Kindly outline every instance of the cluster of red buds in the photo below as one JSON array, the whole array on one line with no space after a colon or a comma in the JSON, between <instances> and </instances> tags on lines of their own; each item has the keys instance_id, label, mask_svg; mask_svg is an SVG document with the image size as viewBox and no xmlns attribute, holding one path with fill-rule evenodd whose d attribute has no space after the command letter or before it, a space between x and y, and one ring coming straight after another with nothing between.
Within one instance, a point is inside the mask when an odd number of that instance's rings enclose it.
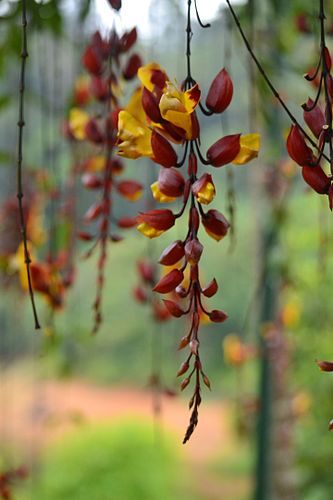
<instances>
[{"instance_id":1,"label":"cluster of red buds","mask_svg":"<svg viewBox=\"0 0 333 500\"><path fill-rule=\"evenodd\" d=\"M146 259L137 261L137 270L139 281L133 290L133 296L138 303L150 305L153 320L156 322L164 322L170 319L171 316L167 309L163 306L162 302L151 292L156 282L156 278L158 271L155 263Z\"/></svg>"},{"instance_id":2,"label":"cluster of red buds","mask_svg":"<svg viewBox=\"0 0 333 500\"><path fill-rule=\"evenodd\" d=\"M71 110L69 120L69 134L72 139L84 141L89 148L90 157L83 162L83 169L82 182L85 188L97 191L99 200L89 208L82 219L85 224L98 224L97 235L90 231L81 231L78 235L81 240L94 243L85 256L89 257L99 246L100 252L98 262L97 291L93 306L94 312L94 320L93 333L97 332L102 320L102 294L105 278L105 265L107 257L107 248L109 241L117 242L122 239L120 235L115 233L114 228L128 228L135 225L136 220L129 217L117 218L114 212L114 192L131 201L135 201L142 195L142 185L134 180L117 180L124 168L121 159L114 157L114 148L116 141L119 106L119 100L124 82L133 79L142 63L139 54L127 55L137 40L137 33L135 28L120 37L114 28L105 40L98 31L93 35L91 41L85 50L82 59L83 65L89 74L89 78L82 78L78 80L75 90L74 101L77 107ZM109 4L116 10L120 9L121 1L114 1ZM88 110L82 108L89 105Z\"/></svg>"},{"instance_id":3,"label":"cluster of red buds","mask_svg":"<svg viewBox=\"0 0 333 500\"><path fill-rule=\"evenodd\" d=\"M210 382L203 370L199 352L199 328L203 315L208 317L211 322L222 323L227 319L227 314L221 309L206 310L203 299L214 296L219 288L215 279L204 286L200 279L199 264L204 248L199 238L200 223L209 236L218 242L225 237L230 225L222 213L215 209L204 210L204 206L210 204L215 196L216 190L211 174L207 172L199 173L197 163L218 168L231 163L238 165L246 163L258 155L260 137L256 134L243 135L235 134L223 137L210 146L204 158L200 149L200 126L196 111L197 105L206 116L223 113L232 101L233 85L227 70L222 69L214 79L209 89L204 106L200 101L201 93L199 86L191 76L190 59L191 21L188 15L187 38L187 76L179 89L172 83L165 72L155 63L151 63L137 70L142 86L136 92L127 108L119 113L118 126L119 155L130 158L147 157L162 166L157 180L151 188L155 200L164 203L182 199L182 208L176 213L169 209L155 209L139 214L137 218L139 231L149 238L157 237L174 226L177 220L183 216L188 205L188 230L184 238L172 242L163 252L159 260L160 265L169 267L168 272L155 284L153 291L162 294L174 293L178 300L164 300L165 307L172 316L178 318L185 316L189 317L189 332L180 340L179 349L189 348L189 353L178 372L178 377L187 374L181 383L181 390L185 389L194 377L194 390L189 405L192 412L183 443L188 442L198 422L198 409L201 402L201 381L210 389ZM183 152L180 160L170 141L183 146ZM188 169L181 174L181 168L186 165Z\"/></svg>"},{"instance_id":4,"label":"cluster of red buds","mask_svg":"<svg viewBox=\"0 0 333 500\"><path fill-rule=\"evenodd\" d=\"M333 143L332 120L333 89L332 62L331 56L325 42L324 20L325 16L323 9L323 5L321 5L320 13L321 31L321 47L319 60L315 70L305 75L305 79L313 84L317 87L316 95L314 99L308 99L307 103L303 104L303 112L304 120L313 135L309 135L299 124L292 124L287 140L287 148L289 155L296 163L302 167L302 176L306 183L315 191L320 194L328 195L330 209L332 210L333 206L333 188L332 184L333 168ZM329 174L326 173L323 166L327 162L329 166Z\"/></svg>"},{"instance_id":5,"label":"cluster of red buds","mask_svg":"<svg viewBox=\"0 0 333 500\"><path fill-rule=\"evenodd\" d=\"M0 473L0 497L5 500L9 500L13 498L12 493L12 486L19 480L25 479L28 474L26 467L22 466L16 469L8 470Z\"/></svg>"}]
</instances>

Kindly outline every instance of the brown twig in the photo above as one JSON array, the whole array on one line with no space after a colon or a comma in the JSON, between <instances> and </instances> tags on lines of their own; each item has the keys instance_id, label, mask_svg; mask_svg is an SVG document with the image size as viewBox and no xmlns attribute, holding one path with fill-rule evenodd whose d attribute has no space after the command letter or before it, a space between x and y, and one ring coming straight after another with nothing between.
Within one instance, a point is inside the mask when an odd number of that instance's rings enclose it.
<instances>
[{"instance_id":1,"label":"brown twig","mask_svg":"<svg viewBox=\"0 0 333 500\"><path fill-rule=\"evenodd\" d=\"M23 158L23 130L25 125L24 114L24 97L25 85L26 61L28 57L27 42L27 25L26 0L22 0L22 39L21 62L21 66L19 90L19 117L17 125L18 127L18 139L17 162L17 194L19 209L20 229L24 250L24 260L26 268L29 292L35 325L35 329L40 329L40 325L36 308L34 296L30 269L31 259L29 254L25 219L24 215L23 202L22 168Z\"/></svg>"}]
</instances>

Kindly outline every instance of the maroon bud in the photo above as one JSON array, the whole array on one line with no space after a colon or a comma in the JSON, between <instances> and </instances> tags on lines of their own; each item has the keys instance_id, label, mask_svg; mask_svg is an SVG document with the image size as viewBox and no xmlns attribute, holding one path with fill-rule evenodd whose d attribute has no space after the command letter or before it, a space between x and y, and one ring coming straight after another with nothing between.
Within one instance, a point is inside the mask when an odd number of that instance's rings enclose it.
<instances>
[{"instance_id":1,"label":"maroon bud","mask_svg":"<svg viewBox=\"0 0 333 500\"><path fill-rule=\"evenodd\" d=\"M188 377L184 379L181 383L180 387L182 391L188 386L190 382L190 378Z\"/></svg>"},{"instance_id":2,"label":"maroon bud","mask_svg":"<svg viewBox=\"0 0 333 500\"><path fill-rule=\"evenodd\" d=\"M158 180L158 187L161 192L166 195L172 197L178 197L182 195L184 190L185 182L184 178L180 172L172 167L167 169L161 169L159 173Z\"/></svg>"},{"instance_id":3,"label":"maroon bud","mask_svg":"<svg viewBox=\"0 0 333 500\"><path fill-rule=\"evenodd\" d=\"M138 223L145 223L157 230L162 230L164 231L170 229L174 225L175 221L175 216L171 210L167 209L155 209L144 213L140 213L137 217Z\"/></svg>"},{"instance_id":4,"label":"maroon bud","mask_svg":"<svg viewBox=\"0 0 333 500\"><path fill-rule=\"evenodd\" d=\"M332 212L333 208L333 187L332 183L329 187L328 192L329 203L329 207Z\"/></svg>"},{"instance_id":5,"label":"maroon bud","mask_svg":"<svg viewBox=\"0 0 333 500\"><path fill-rule=\"evenodd\" d=\"M160 134L153 130L151 137L151 145L154 156L154 161L159 164L166 168L169 168L177 165L177 155L175 151L167 139L166 139Z\"/></svg>"},{"instance_id":6,"label":"maroon bud","mask_svg":"<svg viewBox=\"0 0 333 500\"><path fill-rule=\"evenodd\" d=\"M202 218L202 222L204 226L207 233L213 238L218 241L222 239L227 233L230 226L229 222L227 220L222 213L216 210L210 209Z\"/></svg>"},{"instance_id":7,"label":"maroon bud","mask_svg":"<svg viewBox=\"0 0 333 500\"><path fill-rule=\"evenodd\" d=\"M131 201L136 201L141 194L143 189L143 185L138 182L133 180L126 180L119 182L117 185L117 191L124 197Z\"/></svg>"},{"instance_id":8,"label":"maroon bud","mask_svg":"<svg viewBox=\"0 0 333 500\"><path fill-rule=\"evenodd\" d=\"M184 248L183 244L181 240L176 240L176 241L170 244L162 253L159 259L159 263L163 265L170 266L175 264L181 259L184 257Z\"/></svg>"},{"instance_id":9,"label":"maroon bud","mask_svg":"<svg viewBox=\"0 0 333 500\"><path fill-rule=\"evenodd\" d=\"M91 81L90 88L91 92L96 99L102 101L106 100L108 96L109 92L108 85L106 81L99 77L93 76Z\"/></svg>"},{"instance_id":10,"label":"maroon bud","mask_svg":"<svg viewBox=\"0 0 333 500\"><path fill-rule=\"evenodd\" d=\"M120 39L120 47L122 52L125 52L129 50L135 43L137 39L137 32L136 28L133 28L130 32L126 32Z\"/></svg>"},{"instance_id":11,"label":"maroon bud","mask_svg":"<svg viewBox=\"0 0 333 500\"><path fill-rule=\"evenodd\" d=\"M189 224L192 230L193 230L196 234L199 228L200 222L198 210L197 211L196 207L191 207L189 215Z\"/></svg>"},{"instance_id":12,"label":"maroon bud","mask_svg":"<svg viewBox=\"0 0 333 500\"><path fill-rule=\"evenodd\" d=\"M160 279L153 289L153 291L164 294L172 291L182 282L184 278L183 273L180 269L174 269Z\"/></svg>"},{"instance_id":13,"label":"maroon bud","mask_svg":"<svg viewBox=\"0 0 333 500\"><path fill-rule=\"evenodd\" d=\"M316 360L316 362L321 371L328 372L332 372L333 370L333 362L328 361L324 361Z\"/></svg>"},{"instance_id":14,"label":"maroon bud","mask_svg":"<svg viewBox=\"0 0 333 500\"><path fill-rule=\"evenodd\" d=\"M186 361L182 363L177 373L177 376L180 376L187 372L188 368L189 370L189 365L188 361Z\"/></svg>"},{"instance_id":15,"label":"maroon bud","mask_svg":"<svg viewBox=\"0 0 333 500\"><path fill-rule=\"evenodd\" d=\"M225 321L226 319L227 321L228 316L224 311L220 310L213 310L209 313L209 317L212 322L215 322L220 323Z\"/></svg>"},{"instance_id":16,"label":"maroon bud","mask_svg":"<svg viewBox=\"0 0 333 500\"><path fill-rule=\"evenodd\" d=\"M154 265L146 261L138 261L137 264L138 273L145 282L150 283L154 281Z\"/></svg>"},{"instance_id":17,"label":"maroon bud","mask_svg":"<svg viewBox=\"0 0 333 500\"><path fill-rule=\"evenodd\" d=\"M88 210L82 219L86 222L90 222L98 218L103 212L103 205L100 203L96 204L93 204Z\"/></svg>"},{"instance_id":18,"label":"maroon bud","mask_svg":"<svg viewBox=\"0 0 333 500\"><path fill-rule=\"evenodd\" d=\"M187 296L187 292L185 288L181 285L180 285L176 287L175 292L180 298L185 298Z\"/></svg>"},{"instance_id":19,"label":"maroon bud","mask_svg":"<svg viewBox=\"0 0 333 500\"><path fill-rule=\"evenodd\" d=\"M199 344L198 340L194 339L190 341L189 345L191 352L195 355L197 355L198 354Z\"/></svg>"},{"instance_id":20,"label":"maroon bud","mask_svg":"<svg viewBox=\"0 0 333 500\"><path fill-rule=\"evenodd\" d=\"M97 189L102 187L103 186L103 182L99 177L92 173L85 173L82 177L82 183L86 189Z\"/></svg>"},{"instance_id":21,"label":"maroon bud","mask_svg":"<svg viewBox=\"0 0 333 500\"><path fill-rule=\"evenodd\" d=\"M123 76L125 80L130 80L136 76L138 70L142 65L142 61L139 55L137 54L133 54L129 59L123 70Z\"/></svg>"},{"instance_id":22,"label":"maroon bud","mask_svg":"<svg viewBox=\"0 0 333 500\"><path fill-rule=\"evenodd\" d=\"M159 107L158 102L153 93L144 87L142 93L142 104L143 108L149 119L156 123L160 123L162 120L162 118Z\"/></svg>"},{"instance_id":23,"label":"maroon bud","mask_svg":"<svg viewBox=\"0 0 333 500\"><path fill-rule=\"evenodd\" d=\"M147 295L145 291L141 286L136 286L133 291L133 295L136 300L141 303L143 303L147 302Z\"/></svg>"},{"instance_id":24,"label":"maroon bud","mask_svg":"<svg viewBox=\"0 0 333 500\"><path fill-rule=\"evenodd\" d=\"M82 58L82 62L85 68L91 73L95 75L99 75L101 73L103 66L101 57L99 53L96 49L95 47L89 45L86 49L84 53Z\"/></svg>"},{"instance_id":25,"label":"maroon bud","mask_svg":"<svg viewBox=\"0 0 333 500\"><path fill-rule=\"evenodd\" d=\"M297 125L292 125L288 136L286 145L289 156L297 163L301 166L307 165L313 163L313 154L311 149L305 144L304 136L300 130Z\"/></svg>"},{"instance_id":26,"label":"maroon bud","mask_svg":"<svg viewBox=\"0 0 333 500\"><path fill-rule=\"evenodd\" d=\"M233 135L226 136L220 139L216 142L208 149L207 154L207 158L211 165L218 167L231 163L236 157L240 150L240 134L235 134Z\"/></svg>"},{"instance_id":27,"label":"maroon bud","mask_svg":"<svg viewBox=\"0 0 333 500\"><path fill-rule=\"evenodd\" d=\"M233 93L233 86L232 81L228 73L225 69L222 69L215 78L212 83L209 90L206 100L206 105L208 109L214 113L222 113L229 105L232 99Z\"/></svg>"},{"instance_id":28,"label":"maroon bud","mask_svg":"<svg viewBox=\"0 0 333 500\"><path fill-rule=\"evenodd\" d=\"M177 318L178 318L185 314L185 313L178 304L173 301L169 300L163 300L165 306L171 315Z\"/></svg>"},{"instance_id":29,"label":"maroon bud","mask_svg":"<svg viewBox=\"0 0 333 500\"><path fill-rule=\"evenodd\" d=\"M218 289L218 285L215 279L215 277L206 287L202 289L202 291L203 295L207 297L211 297L215 295L217 293Z\"/></svg>"},{"instance_id":30,"label":"maroon bud","mask_svg":"<svg viewBox=\"0 0 333 500\"><path fill-rule=\"evenodd\" d=\"M198 138L200 134L200 124L197 117L196 111L195 111L190 115L191 117L191 139L194 140Z\"/></svg>"},{"instance_id":31,"label":"maroon bud","mask_svg":"<svg viewBox=\"0 0 333 500\"><path fill-rule=\"evenodd\" d=\"M204 374L203 375L203 381L206 386L211 390L211 385L208 377Z\"/></svg>"},{"instance_id":32,"label":"maroon bud","mask_svg":"<svg viewBox=\"0 0 333 500\"><path fill-rule=\"evenodd\" d=\"M329 423L328 429L330 432L333 428L333 418Z\"/></svg>"},{"instance_id":33,"label":"maroon bud","mask_svg":"<svg viewBox=\"0 0 333 500\"><path fill-rule=\"evenodd\" d=\"M187 337L183 337L180 342L178 346L178 350L182 350L184 348L189 344L189 338Z\"/></svg>"},{"instance_id":34,"label":"maroon bud","mask_svg":"<svg viewBox=\"0 0 333 500\"><path fill-rule=\"evenodd\" d=\"M192 152L191 152L189 157L188 170L188 175L191 176L191 175L196 176L197 172L197 159L196 155Z\"/></svg>"},{"instance_id":35,"label":"maroon bud","mask_svg":"<svg viewBox=\"0 0 333 500\"><path fill-rule=\"evenodd\" d=\"M315 105L313 108L314 103L312 99L308 99L307 103L302 106L304 110L303 116L305 121L315 136L318 138L323 129L323 127L325 124L325 118L323 113L319 105ZM310 107L311 111L307 111Z\"/></svg>"},{"instance_id":36,"label":"maroon bud","mask_svg":"<svg viewBox=\"0 0 333 500\"><path fill-rule=\"evenodd\" d=\"M126 228L131 228L137 225L137 218L135 217L127 217L125 216L118 219L117 224L119 228L128 229Z\"/></svg>"},{"instance_id":37,"label":"maroon bud","mask_svg":"<svg viewBox=\"0 0 333 500\"><path fill-rule=\"evenodd\" d=\"M99 144L103 143L104 139L104 138L95 119L90 119L85 126L85 133L88 139L95 144Z\"/></svg>"},{"instance_id":38,"label":"maroon bud","mask_svg":"<svg viewBox=\"0 0 333 500\"><path fill-rule=\"evenodd\" d=\"M187 260L190 264L190 265L194 265L198 263L201 257L201 255L203 251L203 246L199 241L198 239L193 239L189 241L188 241L185 246L185 253Z\"/></svg>"},{"instance_id":39,"label":"maroon bud","mask_svg":"<svg viewBox=\"0 0 333 500\"><path fill-rule=\"evenodd\" d=\"M325 62L328 73L330 72L332 64L331 57L329 51L327 47L325 47L324 50L324 54Z\"/></svg>"},{"instance_id":40,"label":"maroon bud","mask_svg":"<svg viewBox=\"0 0 333 500\"><path fill-rule=\"evenodd\" d=\"M308 166L303 166L302 170L302 174L303 178L308 185L315 191L320 194L328 194L329 189L331 185L331 181L319 165L314 167Z\"/></svg>"},{"instance_id":41,"label":"maroon bud","mask_svg":"<svg viewBox=\"0 0 333 500\"><path fill-rule=\"evenodd\" d=\"M85 232L78 232L77 235L78 238L83 241L92 241L94 238L94 236L89 233Z\"/></svg>"},{"instance_id":42,"label":"maroon bud","mask_svg":"<svg viewBox=\"0 0 333 500\"><path fill-rule=\"evenodd\" d=\"M123 0L108 0L110 5L111 5L112 8L118 11L121 9L122 1Z\"/></svg>"}]
</instances>

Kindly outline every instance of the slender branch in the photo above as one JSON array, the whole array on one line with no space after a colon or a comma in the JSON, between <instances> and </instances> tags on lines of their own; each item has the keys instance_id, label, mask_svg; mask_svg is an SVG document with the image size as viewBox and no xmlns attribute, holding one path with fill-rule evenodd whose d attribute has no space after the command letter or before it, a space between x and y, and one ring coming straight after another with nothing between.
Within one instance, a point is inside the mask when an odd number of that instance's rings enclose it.
<instances>
[{"instance_id":1,"label":"slender branch","mask_svg":"<svg viewBox=\"0 0 333 500\"><path fill-rule=\"evenodd\" d=\"M320 0L320 10L319 14L320 24L321 48L322 75L321 81L324 85L325 107L325 116L327 127L327 134L329 147L330 167L331 174L333 175L333 148L332 125L332 102L329 91L328 86L328 79L330 76L330 70L327 65L326 55L327 47L326 49L325 32L325 21L324 0Z\"/></svg>"},{"instance_id":2,"label":"slender branch","mask_svg":"<svg viewBox=\"0 0 333 500\"><path fill-rule=\"evenodd\" d=\"M19 210L20 229L24 250L24 260L26 268L28 287L33 314L35 325L35 329L40 329L40 325L36 308L33 290L31 274L30 269L31 259L29 254L26 227L23 204L23 191L22 174L23 152L23 130L25 125L24 114L24 97L25 85L26 61L28 57L27 40L27 25L26 4L26 0L22 0L22 39L21 62L21 66L19 90L19 117L17 125L18 127L18 139L17 162L17 194Z\"/></svg>"},{"instance_id":3,"label":"slender branch","mask_svg":"<svg viewBox=\"0 0 333 500\"><path fill-rule=\"evenodd\" d=\"M225 0L232 15L232 16L245 45L258 69L271 91L282 107L292 122L296 125L313 147L314 147L318 150L318 146L315 141L311 138L289 109L281 97L266 73L260 62L256 56L248 40L240 23L239 19L232 6L229 0ZM330 162L329 158L325 154L324 157L328 162Z\"/></svg>"}]
</instances>

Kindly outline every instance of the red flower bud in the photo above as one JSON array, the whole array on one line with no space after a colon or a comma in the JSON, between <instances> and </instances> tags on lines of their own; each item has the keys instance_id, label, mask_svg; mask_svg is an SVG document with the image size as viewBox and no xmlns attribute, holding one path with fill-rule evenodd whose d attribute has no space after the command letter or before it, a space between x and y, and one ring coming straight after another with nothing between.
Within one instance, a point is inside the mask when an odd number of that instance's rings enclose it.
<instances>
[{"instance_id":1,"label":"red flower bud","mask_svg":"<svg viewBox=\"0 0 333 500\"><path fill-rule=\"evenodd\" d=\"M133 226L137 225L137 218L135 217L128 217L124 216L124 217L119 218L117 222L118 227L121 228L125 229L135 227Z\"/></svg>"},{"instance_id":2,"label":"red flower bud","mask_svg":"<svg viewBox=\"0 0 333 500\"><path fill-rule=\"evenodd\" d=\"M183 258L184 254L184 248L183 244L181 240L177 240L169 245L162 253L159 259L159 263L163 265L169 266L173 265Z\"/></svg>"},{"instance_id":3,"label":"red flower bud","mask_svg":"<svg viewBox=\"0 0 333 500\"><path fill-rule=\"evenodd\" d=\"M173 301L169 300L163 300L165 306L171 315L177 318L178 318L185 314L185 313L177 303Z\"/></svg>"},{"instance_id":4,"label":"red flower bud","mask_svg":"<svg viewBox=\"0 0 333 500\"><path fill-rule=\"evenodd\" d=\"M198 231L200 222L198 210L197 211L196 207L191 207L189 214L189 224L191 228L194 232L196 232Z\"/></svg>"},{"instance_id":5,"label":"red flower bud","mask_svg":"<svg viewBox=\"0 0 333 500\"><path fill-rule=\"evenodd\" d=\"M171 145L168 140L158 133L153 130L151 138L151 145L154 156L153 160L164 167L169 168L177 165L177 155L175 151Z\"/></svg>"},{"instance_id":6,"label":"red flower bud","mask_svg":"<svg viewBox=\"0 0 333 500\"><path fill-rule=\"evenodd\" d=\"M111 169L113 174L118 175L123 172L124 167L122 161L118 159L112 159L111 162Z\"/></svg>"},{"instance_id":7,"label":"red flower bud","mask_svg":"<svg viewBox=\"0 0 333 500\"><path fill-rule=\"evenodd\" d=\"M203 295L207 297L211 297L215 295L216 294L218 289L218 285L215 279L215 277L202 291Z\"/></svg>"},{"instance_id":8,"label":"red flower bud","mask_svg":"<svg viewBox=\"0 0 333 500\"><path fill-rule=\"evenodd\" d=\"M203 251L203 245L197 240L199 239L193 239L189 241L188 241L185 246L185 254L188 261L191 265L197 264L199 261L201 257L201 255Z\"/></svg>"},{"instance_id":9,"label":"red flower bud","mask_svg":"<svg viewBox=\"0 0 333 500\"><path fill-rule=\"evenodd\" d=\"M325 59L326 67L328 71L329 72L330 72L332 65L331 57L329 51L327 47L325 47L324 50L324 55Z\"/></svg>"},{"instance_id":10,"label":"red flower bud","mask_svg":"<svg viewBox=\"0 0 333 500\"><path fill-rule=\"evenodd\" d=\"M77 233L77 236L80 240L85 241L90 241L94 239L94 236L89 233L85 232L81 232Z\"/></svg>"},{"instance_id":11,"label":"red flower bud","mask_svg":"<svg viewBox=\"0 0 333 500\"><path fill-rule=\"evenodd\" d=\"M103 180L99 178L99 177L92 173L85 173L82 177L82 183L86 189L97 189L102 187L103 185Z\"/></svg>"},{"instance_id":12,"label":"red flower bud","mask_svg":"<svg viewBox=\"0 0 333 500\"><path fill-rule=\"evenodd\" d=\"M190 382L190 378L188 377L184 379L181 383L180 387L182 391L188 386Z\"/></svg>"},{"instance_id":13,"label":"red flower bud","mask_svg":"<svg viewBox=\"0 0 333 500\"><path fill-rule=\"evenodd\" d=\"M175 221L175 217L172 211L168 209L155 209L144 213L140 213L137 218L138 223L146 223L155 229L164 231L170 229L174 225Z\"/></svg>"},{"instance_id":14,"label":"red flower bud","mask_svg":"<svg viewBox=\"0 0 333 500\"><path fill-rule=\"evenodd\" d=\"M212 322L215 322L220 323L225 321L228 317L228 316L224 311L220 310L213 310L209 313L209 317Z\"/></svg>"},{"instance_id":15,"label":"red flower bud","mask_svg":"<svg viewBox=\"0 0 333 500\"><path fill-rule=\"evenodd\" d=\"M138 272L142 279L148 283L152 282L154 279L154 266L150 262L144 261L138 261L137 264L137 268Z\"/></svg>"},{"instance_id":16,"label":"red flower bud","mask_svg":"<svg viewBox=\"0 0 333 500\"><path fill-rule=\"evenodd\" d=\"M139 182L132 180L126 180L119 182L117 185L117 191L124 197L132 201L134 201L139 197L142 192L143 187Z\"/></svg>"},{"instance_id":17,"label":"red flower bud","mask_svg":"<svg viewBox=\"0 0 333 500\"><path fill-rule=\"evenodd\" d=\"M142 93L142 106L149 119L156 123L160 123L162 121L162 117L160 111L158 102L154 94L144 87Z\"/></svg>"},{"instance_id":18,"label":"red flower bud","mask_svg":"<svg viewBox=\"0 0 333 500\"><path fill-rule=\"evenodd\" d=\"M208 149L207 154L207 158L210 164L216 167L220 167L227 164L232 162L239 152L240 150L240 134L234 134L232 135L226 136L220 139L216 142Z\"/></svg>"},{"instance_id":19,"label":"red flower bud","mask_svg":"<svg viewBox=\"0 0 333 500\"><path fill-rule=\"evenodd\" d=\"M189 338L187 337L183 337L180 342L178 346L178 350L180 350L187 346L189 343Z\"/></svg>"},{"instance_id":20,"label":"red flower bud","mask_svg":"<svg viewBox=\"0 0 333 500\"><path fill-rule=\"evenodd\" d=\"M96 144L102 144L104 140L103 136L95 119L90 119L85 126L85 133L88 139L92 142Z\"/></svg>"},{"instance_id":21,"label":"red flower bud","mask_svg":"<svg viewBox=\"0 0 333 500\"><path fill-rule=\"evenodd\" d=\"M313 163L313 154L311 149L306 145L303 134L296 125L292 125L288 136L286 145L289 156L297 163L301 166L307 165Z\"/></svg>"},{"instance_id":22,"label":"red flower bud","mask_svg":"<svg viewBox=\"0 0 333 500\"><path fill-rule=\"evenodd\" d=\"M168 311L162 304L154 302L153 305L153 312L155 321L158 321L163 322L170 319L170 315Z\"/></svg>"},{"instance_id":23,"label":"red flower bud","mask_svg":"<svg viewBox=\"0 0 333 500\"><path fill-rule=\"evenodd\" d=\"M316 360L316 362L321 371L330 372L332 372L333 370L333 362L328 361L324 361Z\"/></svg>"},{"instance_id":24,"label":"red flower bud","mask_svg":"<svg viewBox=\"0 0 333 500\"><path fill-rule=\"evenodd\" d=\"M137 54L133 54L129 59L123 70L123 76L125 80L130 80L136 76L138 70L142 65L142 61L139 55Z\"/></svg>"},{"instance_id":25,"label":"red flower bud","mask_svg":"<svg viewBox=\"0 0 333 500\"><path fill-rule=\"evenodd\" d=\"M215 78L212 83L209 90L206 100L206 105L208 109L215 113L222 113L229 105L231 101L233 94L233 86L232 81L228 73L225 69L222 69Z\"/></svg>"},{"instance_id":26,"label":"red flower bud","mask_svg":"<svg viewBox=\"0 0 333 500\"><path fill-rule=\"evenodd\" d=\"M127 32L125 32L123 36L120 39L120 47L122 52L125 52L129 50L135 43L137 39L137 31L134 27L131 31Z\"/></svg>"},{"instance_id":27,"label":"red flower bud","mask_svg":"<svg viewBox=\"0 0 333 500\"><path fill-rule=\"evenodd\" d=\"M202 222L208 234L212 237L218 241L224 237L227 233L230 225L226 218L219 211L212 209L207 212L202 218Z\"/></svg>"},{"instance_id":28,"label":"red flower bud","mask_svg":"<svg viewBox=\"0 0 333 500\"><path fill-rule=\"evenodd\" d=\"M194 177L197 173L197 158L196 156L192 151L189 156L188 170L188 174L189 176L194 175Z\"/></svg>"},{"instance_id":29,"label":"red flower bud","mask_svg":"<svg viewBox=\"0 0 333 500\"><path fill-rule=\"evenodd\" d=\"M133 295L135 299L136 300L141 303L145 303L147 300L147 295L145 291L141 286L136 286L133 291Z\"/></svg>"},{"instance_id":30,"label":"red flower bud","mask_svg":"<svg viewBox=\"0 0 333 500\"><path fill-rule=\"evenodd\" d=\"M108 0L112 8L118 11L120 10L122 4L122 0Z\"/></svg>"},{"instance_id":31,"label":"red flower bud","mask_svg":"<svg viewBox=\"0 0 333 500\"><path fill-rule=\"evenodd\" d=\"M325 118L323 113L319 105L317 105L310 111L305 110L312 107L314 103L312 99L308 99L307 103L302 106L304 110L303 116L305 121L315 136L318 138L323 129L323 127L325 124Z\"/></svg>"},{"instance_id":32,"label":"red flower bud","mask_svg":"<svg viewBox=\"0 0 333 500\"><path fill-rule=\"evenodd\" d=\"M186 361L182 363L177 373L177 376L180 376L184 374L189 368L189 363Z\"/></svg>"},{"instance_id":33,"label":"red flower bud","mask_svg":"<svg viewBox=\"0 0 333 500\"><path fill-rule=\"evenodd\" d=\"M158 187L161 192L166 195L172 197L177 197L182 195L184 190L185 182L184 178L180 172L176 169L172 167L168 169L161 169L158 178Z\"/></svg>"},{"instance_id":34,"label":"red flower bud","mask_svg":"<svg viewBox=\"0 0 333 500\"><path fill-rule=\"evenodd\" d=\"M195 110L192 114L191 112L191 139L193 140L198 138L200 134L200 124L197 117L196 111Z\"/></svg>"},{"instance_id":35,"label":"red flower bud","mask_svg":"<svg viewBox=\"0 0 333 500\"><path fill-rule=\"evenodd\" d=\"M153 289L153 291L163 294L168 293L172 291L182 282L184 278L183 273L180 269L174 269L160 279Z\"/></svg>"},{"instance_id":36,"label":"red flower bud","mask_svg":"<svg viewBox=\"0 0 333 500\"><path fill-rule=\"evenodd\" d=\"M99 75L102 71L103 65L101 57L99 53L96 49L96 48L92 46L88 46L85 51L82 58L82 62L87 71L95 75Z\"/></svg>"},{"instance_id":37,"label":"red flower bud","mask_svg":"<svg viewBox=\"0 0 333 500\"><path fill-rule=\"evenodd\" d=\"M308 185L315 191L320 194L328 194L331 183L330 179L328 177L319 165L314 167L308 166L303 166L302 170L302 174L303 178Z\"/></svg>"},{"instance_id":38,"label":"red flower bud","mask_svg":"<svg viewBox=\"0 0 333 500\"><path fill-rule=\"evenodd\" d=\"M86 222L90 222L98 218L103 212L103 205L100 203L96 204L93 204L88 210L82 219Z\"/></svg>"},{"instance_id":39,"label":"red flower bud","mask_svg":"<svg viewBox=\"0 0 333 500\"><path fill-rule=\"evenodd\" d=\"M91 92L96 99L102 101L106 100L108 96L109 92L108 85L106 81L99 77L93 76L90 84L90 88Z\"/></svg>"},{"instance_id":40,"label":"red flower bud","mask_svg":"<svg viewBox=\"0 0 333 500\"><path fill-rule=\"evenodd\" d=\"M190 341L189 346L193 354L196 355L198 354L199 342L195 339L194 339Z\"/></svg>"}]
</instances>

